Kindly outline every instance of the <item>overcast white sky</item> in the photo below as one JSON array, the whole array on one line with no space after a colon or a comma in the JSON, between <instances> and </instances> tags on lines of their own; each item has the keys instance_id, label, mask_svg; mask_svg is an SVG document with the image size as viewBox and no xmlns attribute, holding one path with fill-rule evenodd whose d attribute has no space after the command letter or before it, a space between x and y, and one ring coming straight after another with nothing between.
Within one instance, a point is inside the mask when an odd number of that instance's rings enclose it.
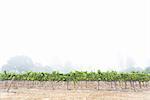
<instances>
[{"instance_id":1,"label":"overcast white sky","mask_svg":"<svg viewBox=\"0 0 150 100\"><path fill-rule=\"evenodd\" d=\"M150 0L1 0L0 3L0 66L6 63L9 58L18 55L25 55L31 57L34 61L47 65L60 64L64 66L70 63L77 66L85 66L79 68L83 69L87 69L91 68L100 69L116 69L125 68L128 64L128 59L132 60L136 63L135 66L139 66L144 67L150 65Z\"/></svg>"}]
</instances>

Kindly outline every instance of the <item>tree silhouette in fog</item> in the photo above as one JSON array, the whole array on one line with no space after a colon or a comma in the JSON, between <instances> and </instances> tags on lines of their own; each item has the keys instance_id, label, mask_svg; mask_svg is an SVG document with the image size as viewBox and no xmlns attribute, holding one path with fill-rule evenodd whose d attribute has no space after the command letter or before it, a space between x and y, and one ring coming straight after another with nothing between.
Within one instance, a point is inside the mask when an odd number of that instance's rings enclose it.
<instances>
[{"instance_id":1,"label":"tree silhouette in fog","mask_svg":"<svg viewBox=\"0 0 150 100\"><path fill-rule=\"evenodd\" d=\"M16 56L11 58L6 62L8 63L2 66L2 71L8 71L20 73L21 72L32 70L32 68L34 65L34 64L31 58L30 58L26 56Z\"/></svg>"}]
</instances>

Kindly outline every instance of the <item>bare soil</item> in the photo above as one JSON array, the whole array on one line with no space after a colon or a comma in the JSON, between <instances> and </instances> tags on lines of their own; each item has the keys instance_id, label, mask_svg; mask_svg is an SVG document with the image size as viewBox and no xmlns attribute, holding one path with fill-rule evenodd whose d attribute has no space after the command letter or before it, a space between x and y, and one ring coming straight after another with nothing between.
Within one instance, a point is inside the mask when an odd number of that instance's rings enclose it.
<instances>
[{"instance_id":1,"label":"bare soil","mask_svg":"<svg viewBox=\"0 0 150 100\"><path fill-rule=\"evenodd\" d=\"M130 91L122 92L124 91L115 91L95 90L54 90L36 89L30 89L23 88L19 89L12 89L8 92L5 91L7 90L0 90L0 100L150 100L150 90L144 91L140 91L136 92L132 91L128 92Z\"/></svg>"}]
</instances>

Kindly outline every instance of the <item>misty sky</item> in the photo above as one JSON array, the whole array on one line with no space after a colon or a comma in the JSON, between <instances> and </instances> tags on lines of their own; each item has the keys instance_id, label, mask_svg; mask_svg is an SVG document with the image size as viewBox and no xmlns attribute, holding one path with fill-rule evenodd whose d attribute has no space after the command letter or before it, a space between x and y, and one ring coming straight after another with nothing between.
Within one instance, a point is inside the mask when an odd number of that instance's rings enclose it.
<instances>
[{"instance_id":1,"label":"misty sky","mask_svg":"<svg viewBox=\"0 0 150 100\"><path fill-rule=\"evenodd\" d=\"M150 65L150 0L1 0L0 3L0 66L6 63L9 58L18 55L24 55L28 56L32 58L34 62L38 62L47 65L55 65L70 66L68 65L83 66L79 69L88 69L92 68L97 69L120 69L133 63L134 66L143 67Z\"/></svg>"}]
</instances>

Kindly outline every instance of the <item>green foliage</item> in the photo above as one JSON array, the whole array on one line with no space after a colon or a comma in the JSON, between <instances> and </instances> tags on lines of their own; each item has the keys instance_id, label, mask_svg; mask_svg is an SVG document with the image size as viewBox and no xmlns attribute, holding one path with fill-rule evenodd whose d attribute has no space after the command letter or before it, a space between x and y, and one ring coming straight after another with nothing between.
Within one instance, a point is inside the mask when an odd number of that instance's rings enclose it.
<instances>
[{"instance_id":1,"label":"green foliage","mask_svg":"<svg viewBox=\"0 0 150 100\"><path fill-rule=\"evenodd\" d=\"M75 83L78 81L109 81L107 82L114 81L133 81L146 82L150 81L150 75L149 73L137 72L125 73L121 73L114 71L108 72L110 71L106 72L102 72L99 70L96 72L88 72L76 71L65 74L57 72L58 71L51 72L53 73L39 72L31 72L31 71L23 73L9 73L5 71L0 73L0 80L11 80L13 76L14 78L15 76L15 80L20 80L37 81L59 81L57 82L62 81L73 81Z\"/></svg>"}]
</instances>

